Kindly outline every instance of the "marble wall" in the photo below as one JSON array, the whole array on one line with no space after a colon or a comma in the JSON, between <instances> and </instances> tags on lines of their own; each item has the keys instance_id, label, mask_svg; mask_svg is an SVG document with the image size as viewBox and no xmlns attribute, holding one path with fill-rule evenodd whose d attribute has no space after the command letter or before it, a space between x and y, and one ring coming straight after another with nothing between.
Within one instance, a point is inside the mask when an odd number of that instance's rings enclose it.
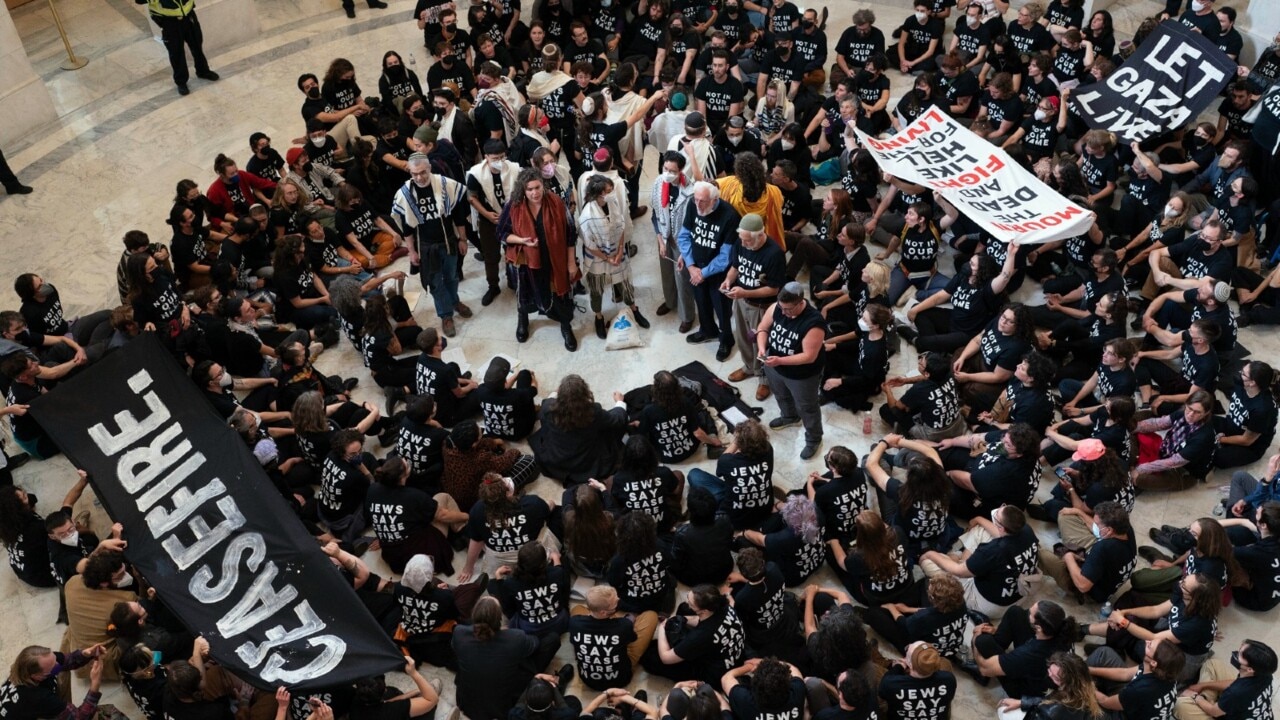
<instances>
[{"instance_id":1,"label":"marble wall","mask_svg":"<svg viewBox=\"0 0 1280 720\"><path fill-rule=\"evenodd\" d=\"M11 142L31 132L56 121L58 116L49 93L40 77L35 73L8 8L3 6L0 10L0 147L6 146Z\"/></svg>"}]
</instances>

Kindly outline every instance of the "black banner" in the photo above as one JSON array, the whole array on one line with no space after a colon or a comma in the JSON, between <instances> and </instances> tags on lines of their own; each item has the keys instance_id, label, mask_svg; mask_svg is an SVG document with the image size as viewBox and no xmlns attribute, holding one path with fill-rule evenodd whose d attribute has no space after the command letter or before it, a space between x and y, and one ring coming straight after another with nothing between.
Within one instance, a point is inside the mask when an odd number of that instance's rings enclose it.
<instances>
[{"instance_id":1,"label":"black banner","mask_svg":"<svg viewBox=\"0 0 1280 720\"><path fill-rule=\"evenodd\" d=\"M1200 114L1236 75L1237 65L1211 41L1173 19L1161 23L1133 54L1103 82L1079 87L1071 96L1072 108L1091 128L1108 130L1117 134L1124 142L1139 141L1183 125Z\"/></svg>"},{"instance_id":2,"label":"black banner","mask_svg":"<svg viewBox=\"0 0 1280 720\"><path fill-rule=\"evenodd\" d=\"M161 598L191 629L208 639L214 659L261 688L283 685L302 690L337 685L404 666L402 656L276 491L244 443L217 415L152 334L145 334L31 404L31 411L76 466L87 471L108 514L125 527L126 557L156 589Z\"/></svg>"}]
</instances>

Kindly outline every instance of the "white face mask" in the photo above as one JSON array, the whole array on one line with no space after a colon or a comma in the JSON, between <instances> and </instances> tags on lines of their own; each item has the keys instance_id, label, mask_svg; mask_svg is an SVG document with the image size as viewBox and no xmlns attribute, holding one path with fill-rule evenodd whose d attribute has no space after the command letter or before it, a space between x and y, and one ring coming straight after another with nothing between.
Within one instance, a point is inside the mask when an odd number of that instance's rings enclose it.
<instances>
[{"instance_id":1,"label":"white face mask","mask_svg":"<svg viewBox=\"0 0 1280 720\"><path fill-rule=\"evenodd\" d=\"M789 151L795 148L795 143L784 138L781 142L781 146L784 151Z\"/></svg>"},{"instance_id":2,"label":"white face mask","mask_svg":"<svg viewBox=\"0 0 1280 720\"><path fill-rule=\"evenodd\" d=\"M234 378L228 373L224 372L219 381L219 385L224 388L232 386L234 382Z\"/></svg>"},{"instance_id":3,"label":"white face mask","mask_svg":"<svg viewBox=\"0 0 1280 720\"><path fill-rule=\"evenodd\" d=\"M1204 9L1205 5L1197 0L1193 0L1191 4L1191 8L1193 12L1199 13Z\"/></svg>"},{"instance_id":4,"label":"white face mask","mask_svg":"<svg viewBox=\"0 0 1280 720\"><path fill-rule=\"evenodd\" d=\"M314 136L309 139L313 145L317 147L322 147L326 144L326 140L327 136Z\"/></svg>"},{"instance_id":5,"label":"white face mask","mask_svg":"<svg viewBox=\"0 0 1280 720\"><path fill-rule=\"evenodd\" d=\"M864 319L859 318L858 323L858 327L862 332L866 333L871 331L871 327L869 323Z\"/></svg>"},{"instance_id":6,"label":"white face mask","mask_svg":"<svg viewBox=\"0 0 1280 720\"><path fill-rule=\"evenodd\" d=\"M1172 206L1166 205L1164 209L1164 216L1167 218L1172 218L1177 217L1178 213Z\"/></svg>"},{"instance_id":7,"label":"white face mask","mask_svg":"<svg viewBox=\"0 0 1280 720\"><path fill-rule=\"evenodd\" d=\"M667 183L671 183L675 182L676 178L676 173L670 172L662 172L660 178L661 176L662 181Z\"/></svg>"},{"instance_id":8,"label":"white face mask","mask_svg":"<svg viewBox=\"0 0 1280 720\"><path fill-rule=\"evenodd\" d=\"M497 161L490 160L489 164L491 168L494 172L500 173L504 171L506 166L506 160L495 160Z\"/></svg>"},{"instance_id":9,"label":"white face mask","mask_svg":"<svg viewBox=\"0 0 1280 720\"><path fill-rule=\"evenodd\" d=\"M1046 112L1041 109L1037 109L1034 114L1036 120L1042 122L1046 120L1048 116Z\"/></svg>"},{"instance_id":10,"label":"white face mask","mask_svg":"<svg viewBox=\"0 0 1280 720\"><path fill-rule=\"evenodd\" d=\"M120 580L115 582L114 584L116 588L126 588L132 586L134 582L134 579L132 575L126 572L124 576Z\"/></svg>"},{"instance_id":11,"label":"white face mask","mask_svg":"<svg viewBox=\"0 0 1280 720\"><path fill-rule=\"evenodd\" d=\"M743 135L726 135L726 138L732 145L736 146L740 144L743 138Z\"/></svg>"},{"instance_id":12,"label":"white face mask","mask_svg":"<svg viewBox=\"0 0 1280 720\"><path fill-rule=\"evenodd\" d=\"M1091 528L1092 533L1096 539L1102 539L1102 535L1101 530L1097 524L1098 523L1092 523Z\"/></svg>"},{"instance_id":13,"label":"white face mask","mask_svg":"<svg viewBox=\"0 0 1280 720\"><path fill-rule=\"evenodd\" d=\"M968 16L968 22L969 26L974 28L978 27L981 23L980 17Z\"/></svg>"},{"instance_id":14,"label":"white face mask","mask_svg":"<svg viewBox=\"0 0 1280 720\"><path fill-rule=\"evenodd\" d=\"M78 546L79 538L79 534L78 530L73 530L70 534L65 537L59 539L59 542L64 545L70 547L74 547Z\"/></svg>"},{"instance_id":15,"label":"white face mask","mask_svg":"<svg viewBox=\"0 0 1280 720\"><path fill-rule=\"evenodd\" d=\"M548 163L541 168L541 173L544 178L550 178L555 175L555 171L556 165L553 163Z\"/></svg>"},{"instance_id":16,"label":"white face mask","mask_svg":"<svg viewBox=\"0 0 1280 720\"><path fill-rule=\"evenodd\" d=\"M928 18L928 14L923 12L917 12L913 14L919 23L923 24L927 22Z\"/></svg>"}]
</instances>

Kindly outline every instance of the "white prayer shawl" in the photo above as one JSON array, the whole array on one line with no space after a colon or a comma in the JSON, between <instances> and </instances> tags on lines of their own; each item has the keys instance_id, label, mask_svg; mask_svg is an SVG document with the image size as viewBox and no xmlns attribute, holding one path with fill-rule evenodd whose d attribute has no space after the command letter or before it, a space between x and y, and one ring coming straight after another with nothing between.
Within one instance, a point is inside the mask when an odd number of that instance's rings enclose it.
<instances>
[{"instance_id":1,"label":"white prayer shawl","mask_svg":"<svg viewBox=\"0 0 1280 720\"><path fill-rule=\"evenodd\" d=\"M524 103L524 98L509 78L502 77L496 86L479 90L472 112L474 117L474 108L478 106L484 101L491 99L496 102L503 119L504 135L504 141L509 147L519 130L519 124L515 115Z\"/></svg>"},{"instance_id":2,"label":"white prayer shawl","mask_svg":"<svg viewBox=\"0 0 1280 720\"><path fill-rule=\"evenodd\" d=\"M452 130L455 119L459 110L456 104L452 111L447 115L441 118L438 133L438 137L447 139L453 142L452 134Z\"/></svg>"},{"instance_id":3,"label":"white prayer shawl","mask_svg":"<svg viewBox=\"0 0 1280 720\"><path fill-rule=\"evenodd\" d=\"M715 179L717 174L715 160L716 156L714 147L708 137L693 138L688 141L688 151L682 151L682 145L685 141L686 135L682 132L671 138L666 148L669 151L684 152L687 161L683 173L689 182L694 182L693 164L696 163L702 174L704 180L710 181Z\"/></svg>"},{"instance_id":4,"label":"white prayer shawl","mask_svg":"<svg viewBox=\"0 0 1280 720\"><path fill-rule=\"evenodd\" d=\"M550 149L550 144L545 135L530 130L526 128L521 128L520 133L535 140L543 148ZM563 168L567 177L569 167L565 155L562 150L556 154L557 175L559 175L559 169Z\"/></svg>"},{"instance_id":5,"label":"white prayer shawl","mask_svg":"<svg viewBox=\"0 0 1280 720\"><path fill-rule=\"evenodd\" d=\"M539 103L549 94L566 83L574 81L571 76L559 69L555 69L551 71L542 70L534 74L526 86L529 102Z\"/></svg>"},{"instance_id":6,"label":"white prayer shawl","mask_svg":"<svg viewBox=\"0 0 1280 720\"><path fill-rule=\"evenodd\" d=\"M613 190L610 196L610 203L620 209L625 220L626 231L633 229L629 210L630 206L628 190L624 181L619 175L616 169L601 173L591 169L582 174L578 180L576 198L579 209L586 207L585 194L587 185L591 177L595 175L601 175L609 179L613 184Z\"/></svg>"},{"instance_id":7,"label":"white prayer shawl","mask_svg":"<svg viewBox=\"0 0 1280 720\"><path fill-rule=\"evenodd\" d=\"M669 146L672 139L683 136L684 132L684 123L689 111L677 111L668 109L655 117L648 131L648 143L664 152Z\"/></svg>"},{"instance_id":8,"label":"white prayer shawl","mask_svg":"<svg viewBox=\"0 0 1280 720\"><path fill-rule=\"evenodd\" d=\"M626 226L623 217L630 217L626 207L616 207L611 198L606 201L608 212L599 203L592 201L583 205L579 215L579 240L583 247L582 256L583 271L589 276L605 276L608 286L629 279L629 264L624 250L623 262L616 266L593 255L588 249L594 249L607 255L613 255L624 241Z\"/></svg>"},{"instance_id":9,"label":"white prayer shawl","mask_svg":"<svg viewBox=\"0 0 1280 720\"><path fill-rule=\"evenodd\" d=\"M491 210L500 214L504 203L498 203L496 197L493 176L487 161L483 161L467 170L467 176L475 178L483 190L486 202ZM509 199L519 173L518 169L513 162L506 162L503 170L500 174L503 190L503 197ZM472 225L478 232L480 227L480 218L478 210L473 205L470 212Z\"/></svg>"},{"instance_id":10,"label":"white prayer shawl","mask_svg":"<svg viewBox=\"0 0 1280 720\"><path fill-rule=\"evenodd\" d=\"M629 91L617 99L609 99L605 123L625 122L633 113L644 105L646 100L633 92ZM638 122L631 126L627 133L619 142L619 151L634 164L642 160L644 148L644 127L642 122Z\"/></svg>"}]
</instances>

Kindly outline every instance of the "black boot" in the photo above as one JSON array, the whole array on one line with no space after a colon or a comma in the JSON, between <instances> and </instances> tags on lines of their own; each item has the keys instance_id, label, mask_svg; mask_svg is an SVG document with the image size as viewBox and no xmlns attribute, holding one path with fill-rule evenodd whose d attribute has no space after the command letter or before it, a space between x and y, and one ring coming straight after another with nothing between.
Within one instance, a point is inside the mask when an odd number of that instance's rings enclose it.
<instances>
[{"instance_id":1,"label":"black boot","mask_svg":"<svg viewBox=\"0 0 1280 720\"><path fill-rule=\"evenodd\" d=\"M528 324L529 326L529 318L527 312L520 311L518 314L518 319L516 333L517 342L522 343L527 341L529 333Z\"/></svg>"},{"instance_id":2,"label":"black boot","mask_svg":"<svg viewBox=\"0 0 1280 720\"><path fill-rule=\"evenodd\" d=\"M572 352L576 352L578 345L571 324L567 322L562 322L561 327L563 337L566 350Z\"/></svg>"}]
</instances>

